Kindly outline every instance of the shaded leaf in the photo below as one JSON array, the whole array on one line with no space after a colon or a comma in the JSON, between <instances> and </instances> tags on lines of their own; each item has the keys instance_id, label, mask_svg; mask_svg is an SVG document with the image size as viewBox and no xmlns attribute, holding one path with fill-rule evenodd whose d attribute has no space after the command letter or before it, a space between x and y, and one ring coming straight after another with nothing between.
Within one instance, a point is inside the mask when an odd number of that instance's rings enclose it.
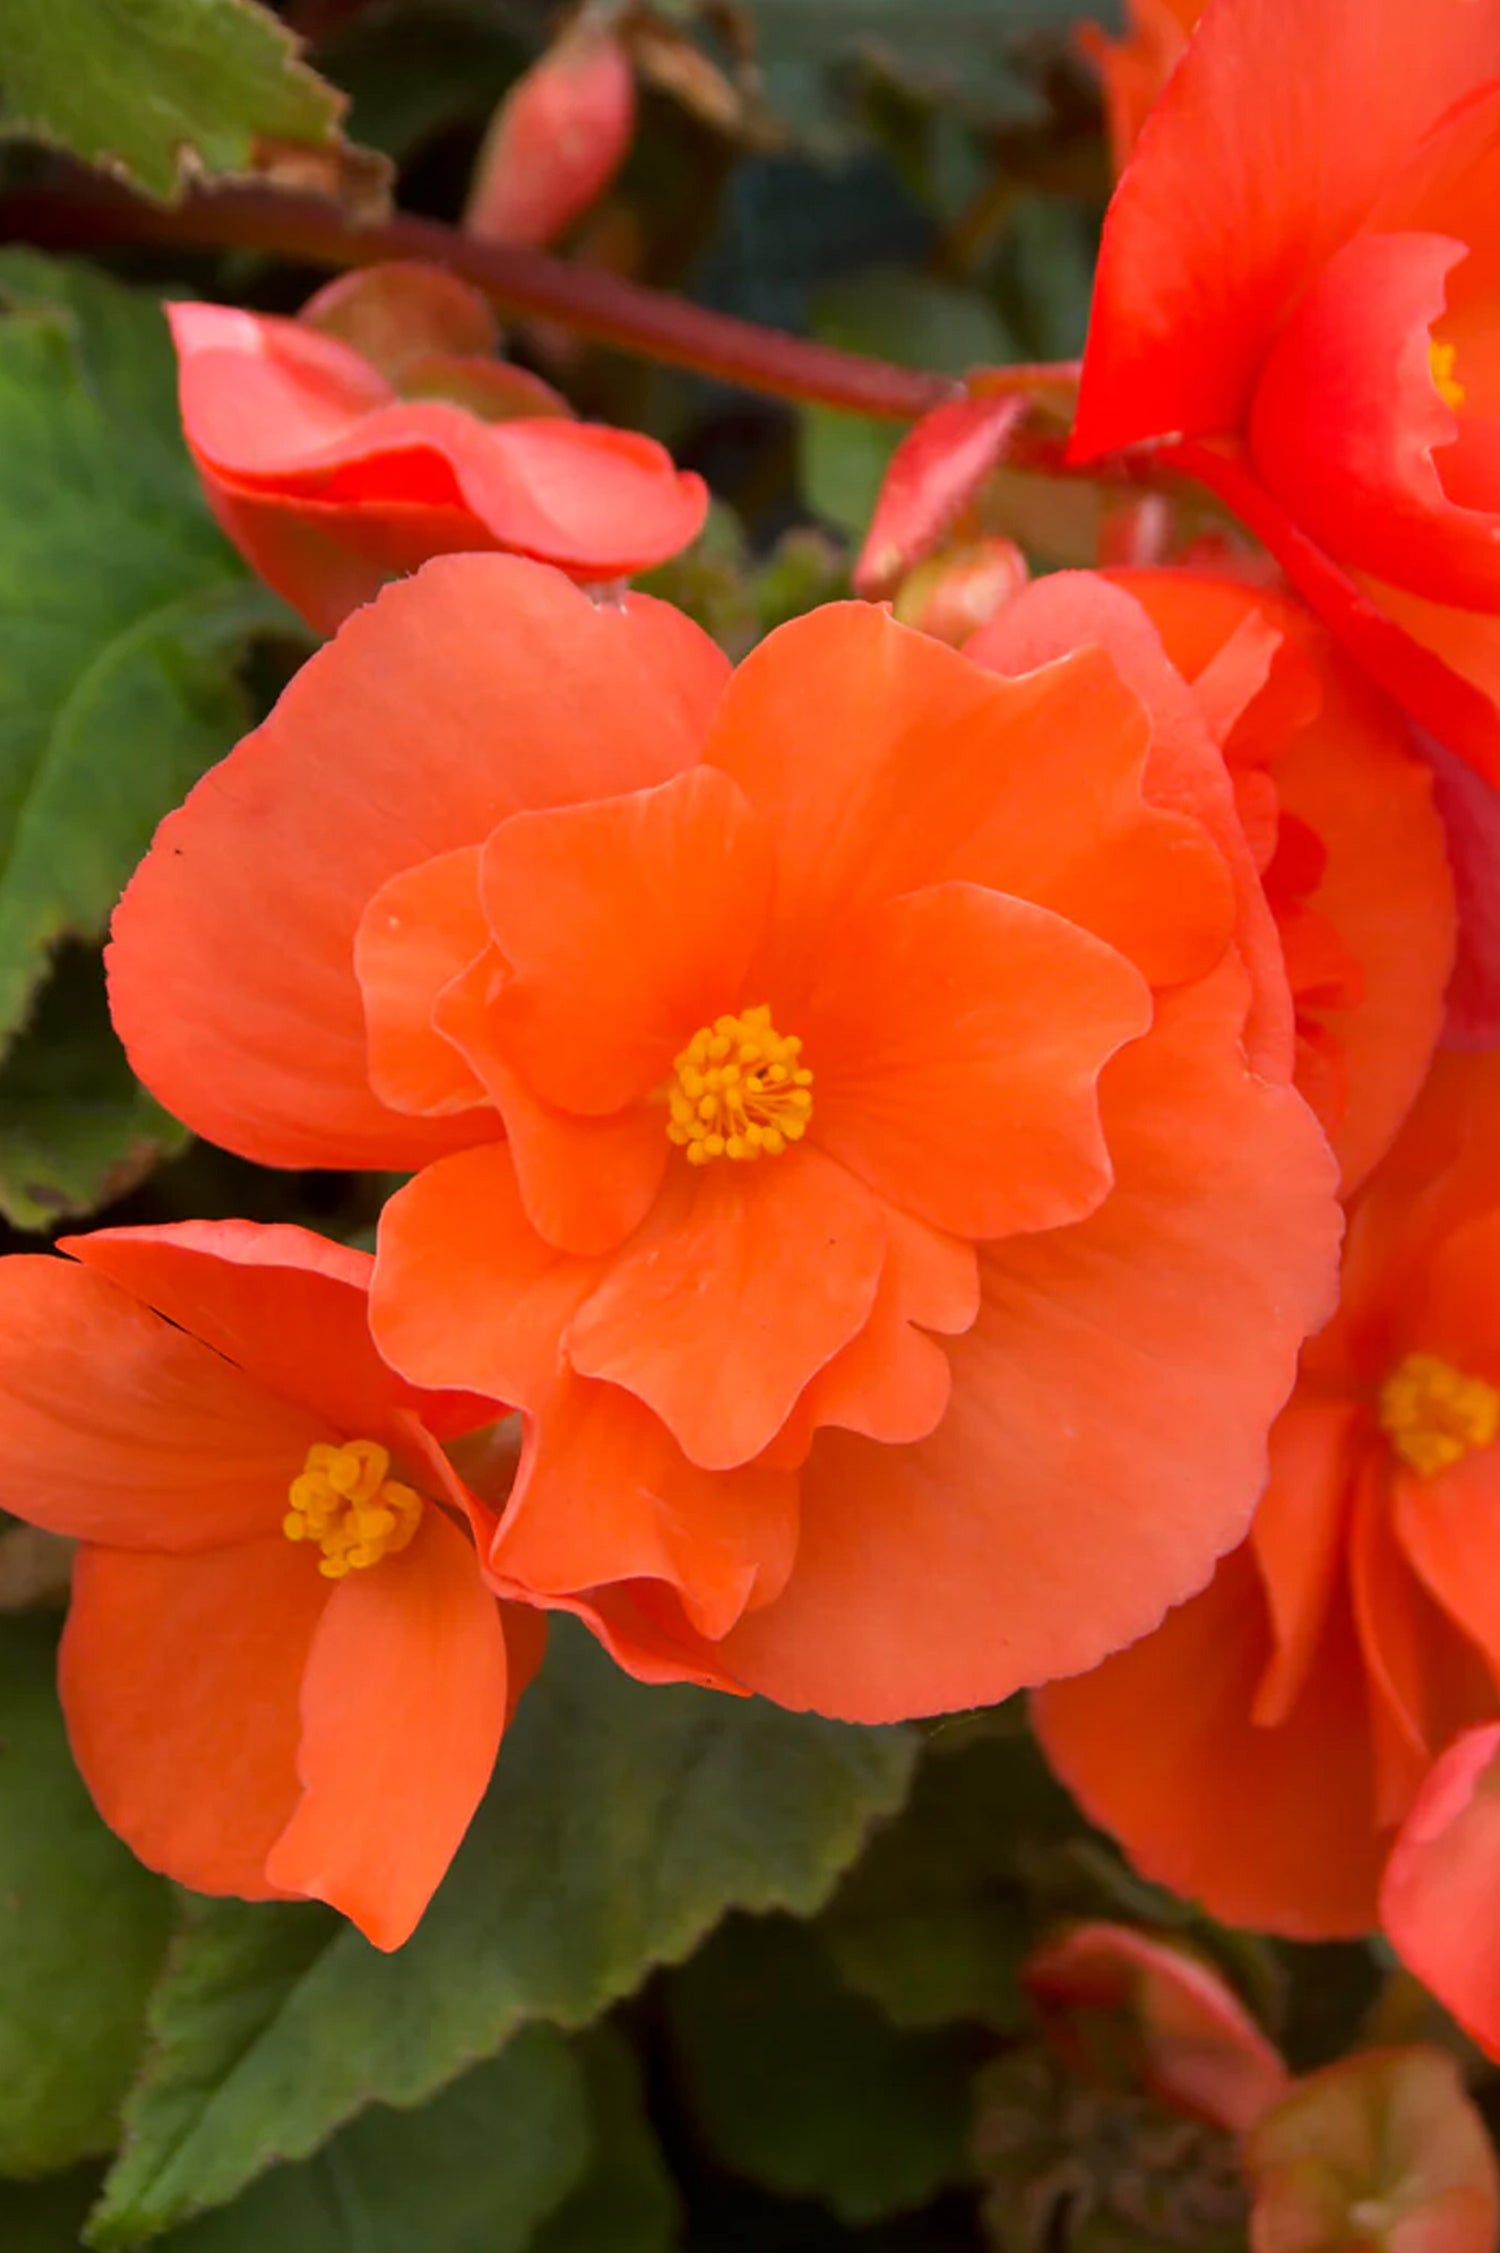
<instances>
[{"instance_id":1,"label":"shaded leaf","mask_svg":"<svg viewBox=\"0 0 1500 2253\"><path fill-rule=\"evenodd\" d=\"M297 58L297 41L257 0L6 0L3 49L0 53L0 130L40 137L166 200L192 175L286 170L295 158L298 186L335 188L342 177L338 126L344 99Z\"/></svg>"},{"instance_id":2,"label":"shaded leaf","mask_svg":"<svg viewBox=\"0 0 1500 2253\"><path fill-rule=\"evenodd\" d=\"M582 2073L563 2038L548 2028L528 2029L500 2056L464 2075L423 2109L403 2113L375 2105L349 2124L309 2163L272 2169L231 2205L174 2230L162 2242L163 2253L260 2253L279 2245L292 2253L500 2253L524 2253L536 2227L567 2197L588 2162L589 2143Z\"/></svg>"},{"instance_id":3,"label":"shaded leaf","mask_svg":"<svg viewBox=\"0 0 1500 2253\"><path fill-rule=\"evenodd\" d=\"M177 427L174 360L160 307L87 270L12 251L0 256L0 630L7 661L0 677L0 1049L24 1023L53 947L65 936L96 937L159 819L244 730L246 715L235 662L251 634L288 628L289 613L245 573L211 521Z\"/></svg>"},{"instance_id":4,"label":"shaded leaf","mask_svg":"<svg viewBox=\"0 0 1500 2253\"><path fill-rule=\"evenodd\" d=\"M654 1964L680 1960L731 1905L815 1910L858 1850L870 1822L901 1803L915 1746L905 1729L854 1729L688 1688L645 1688L620 1675L592 1642L566 1622L503 1747L494 1783L446 1882L413 1939L394 1956L380 1956L352 1929L320 1910L206 1905L182 1939L153 2003L154 2050L128 2107L127 2141L91 2230L96 2245L124 2245L164 2228L198 2205L227 2201L274 2158L303 2158L370 2099L415 2105L536 2018L579 2027L634 1988Z\"/></svg>"},{"instance_id":5,"label":"shaded leaf","mask_svg":"<svg viewBox=\"0 0 1500 2253\"><path fill-rule=\"evenodd\" d=\"M95 1210L126 1192L160 1159L185 1147L188 1133L135 1081L110 1024L99 958L68 947L45 986L36 1013L0 1066L0 1213L18 1229L45 1230Z\"/></svg>"},{"instance_id":6,"label":"shaded leaf","mask_svg":"<svg viewBox=\"0 0 1500 2253\"><path fill-rule=\"evenodd\" d=\"M84 2220L98 2186L98 2169L89 2167L31 2182L0 2181L0 2243L7 2253L76 2253Z\"/></svg>"},{"instance_id":7,"label":"shaded leaf","mask_svg":"<svg viewBox=\"0 0 1500 2253\"><path fill-rule=\"evenodd\" d=\"M141 2045L148 1992L167 1938L168 1890L135 1862L96 1816L69 1753L54 1686L57 1620L39 1614L17 1614L0 1625L0 2174L28 2174L57 2169L111 2146L120 2102Z\"/></svg>"},{"instance_id":8,"label":"shaded leaf","mask_svg":"<svg viewBox=\"0 0 1500 2253\"><path fill-rule=\"evenodd\" d=\"M922 2206L944 2187L967 2180L971 2060L967 2044L948 2034L904 2034L894 2029L873 2006L842 1986L815 1934L787 1919L734 1918L668 1984L668 2007L683 2075L683 2098L722 2164L782 2195L816 2197L849 2224L859 2225Z\"/></svg>"},{"instance_id":9,"label":"shaded leaf","mask_svg":"<svg viewBox=\"0 0 1500 2253\"><path fill-rule=\"evenodd\" d=\"M583 2179L532 2241L527 2253L673 2253L681 2203L645 2112L638 2065L628 2043L614 2026L603 2025L591 2030L575 2046L587 2087L593 2139L593 2159Z\"/></svg>"}]
</instances>

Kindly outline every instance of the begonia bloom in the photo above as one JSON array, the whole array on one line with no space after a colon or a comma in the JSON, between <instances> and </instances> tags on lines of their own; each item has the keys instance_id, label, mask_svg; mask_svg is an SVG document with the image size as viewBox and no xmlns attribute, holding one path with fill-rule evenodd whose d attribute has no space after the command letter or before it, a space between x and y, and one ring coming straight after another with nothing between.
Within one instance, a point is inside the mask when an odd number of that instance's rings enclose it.
<instances>
[{"instance_id":1,"label":"begonia bloom","mask_svg":"<svg viewBox=\"0 0 1500 2253\"><path fill-rule=\"evenodd\" d=\"M1107 575L1145 610L1226 758L1240 814L1280 936L1295 1011L1296 1083L1319 1116L1340 1159L1345 1193L1353 1191L1388 1145L1419 1090L1441 1032L1455 937L1453 883L1429 768L1417 755L1402 717L1296 602L1229 577L1190 569L1148 569Z\"/></svg>"},{"instance_id":2,"label":"begonia bloom","mask_svg":"<svg viewBox=\"0 0 1500 2253\"><path fill-rule=\"evenodd\" d=\"M325 634L388 580L439 554L499 548L539 558L584 579L604 581L658 564L685 546L701 528L708 500L700 478L677 470L661 445L639 433L572 421L566 401L538 380L483 355L494 321L477 293L445 276L440 294L422 269L395 268L356 277L365 295L393 274L409 324L438 306L442 321L399 364L378 366L346 338L360 330L322 318L319 298L296 321L214 304L177 303L166 307L179 363L179 400L185 437L219 523L256 572Z\"/></svg>"},{"instance_id":3,"label":"begonia bloom","mask_svg":"<svg viewBox=\"0 0 1500 2253\"><path fill-rule=\"evenodd\" d=\"M1433 733L1495 781L1500 777L1500 364L1492 349L1500 250L1496 186L1500 128L1500 0L1445 0L1416 11L1404 0L1212 0L1142 135L1106 220L1073 444L1081 460L1142 442L1169 440L1178 463L1210 484L1276 554L1290 580L1360 660Z\"/></svg>"},{"instance_id":4,"label":"begonia bloom","mask_svg":"<svg viewBox=\"0 0 1500 2253\"><path fill-rule=\"evenodd\" d=\"M1500 1337L1495 1281L1500 1248L1500 1187L1493 1158L1500 1132L1500 1056L1441 1054L1405 1128L1352 1207L1339 1315L1304 1351L1298 1387L1271 1435L1271 1476L1246 1544L1223 1561L1210 1587L1091 1675L1044 1689L1035 1720L1051 1762L1094 1819L1113 1832L1140 1868L1229 1921L1306 1938L1359 1934L1375 1925L1383 1861L1435 1758L1457 1730L1500 1714Z\"/></svg>"},{"instance_id":5,"label":"begonia bloom","mask_svg":"<svg viewBox=\"0 0 1500 2253\"><path fill-rule=\"evenodd\" d=\"M64 1241L71 1260L17 1254L0 1262L0 1449L7 1511L80 1542L60 1663L60 1689L74 1755L102 1815L146 1864L203 1893L325 1899L387 1950L408 1937L450 1862L490 1776L507 1714L541 1652L539 1615L496 1603L477 1566L492 1519L451 1470L441 1445L504 1414L494 1402L415 1389L390 1372L371 1345L367 1307L370 1258L291 1227L229 1222L109 1230Z\"/></svg>"},{"instance_id":6,"label":"begonia bloom","mask_svg":"<svg viewBox=\"0 0 1500 2253\"><path fill-rule=\"evenodd\" d=\"M1140 1633L1243 1532L1301 1335L1327 1310L1337 1226L1327 1145L1290 1083L1291 1002L1221 761L1206 734L1163 749L1148 711L1099 649L1006 681L864 604L831 605L772 634L737 671L679 614L643 598L597 606L560 576L504 557L442 559L356 616L162 830L118 911L110 962L116 1024L147 1083L205 1133L267 1163L420 1167L383 1215L374 1299L380 1348L409 1376L516 1400L531 1420L527 1457L490 1559L497 1576L578 1604L609 1583L747 1685L793 1704L872 1719L988 1701ZM1281 1029L1245 1050L1248 1010Z\"/></svg>"}]
</instances>

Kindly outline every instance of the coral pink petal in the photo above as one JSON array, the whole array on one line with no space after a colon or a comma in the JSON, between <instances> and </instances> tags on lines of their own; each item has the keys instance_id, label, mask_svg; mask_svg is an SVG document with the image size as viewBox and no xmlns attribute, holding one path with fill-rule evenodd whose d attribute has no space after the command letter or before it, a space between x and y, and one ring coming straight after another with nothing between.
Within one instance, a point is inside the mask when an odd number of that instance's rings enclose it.
<instances>
[{"instance_id":1,"label":"coral pink petal","mask_svg":"<svg viewBox=\"0 0 1500 2253\"><path fill-rule=\"evenodd\" d=\"M739 1003L741 981L760 939L775 879L771 837L731 780L712 768L698 768L648 790L579 807L515 815L490 838L483 859L483 899L489 925L509 967L489 1014L497 1053L545 1103L600 1117L641 1099L671 1078L673 1058L699 1028Z\"/></svg>"},{"instance_id":2,"label":"coral pink petal","mask_svg":"<svg viewBox=\"0 0 1500 2253\"><path fill-rule=\"evenodd\" d=\"M490 1778L508 1709L506 1657L499 1607L482 1581L470 1542L437 1510L429 1507L410 1547L336 1583L313 1638L302 1689L302 1734L296 1767L303 1794L268 1858L267 1876L278 1889L328 1901L348 1916L375 1946L389 1951L410 1936L452 1860Z\"/></svg>"},{"instance_id":3,"label":"coral pink petal","mask_svg":"<svg viewBox=\"0 0 1500 2253\"><path fill-rule=\"evenodd\" d=\"M760 1453L785 1422L803 1386L863 1327L871 1312L886 1250L880 1200L832 1160L806 1145L757 1161L717 1160L696 1171L679 1161L672 1186L571 1323L564 1343L579 1374L606 1380L636 1394L667 1424L691 1460L707 1469L729 1469Z\"/></svg>"},{"instance_id":4,"label":"coral pink petal","mask_svg":"<svg viewBox=\"0 0 1500 2253\"><path fill-rule=\"evenodd\" d=\"M944 884L883 903L855 918L816 972L801 1030L814 1081L810 1138L892 1204L953 1236L988 1238L1063 1225L1098 1206L1113 1179L1098 1113L1098 1074L1113 1053L1146 1030L1151 1020L1151 990L1126 957L1046 909L970 884Z\"/></svg>"},{"instance_id":5,"label":"coral pink petal","mask_svg":"<svg viewBox=\"0 0 1500 2253\"><path fill-rule=\"evenodd\" d=\"M1500 1725L1487 1725L1459 1735L1435 1763L1390 1852L1380 1896L1380 1927L1407 1967L1427 1986L1491 2057L1500 2057L1500 1926L1494 1913L1500 1870Z\"/></svg>"},{"instance_id":6,"label":"coral pink petal","mask_svg":"<svg viewBox=\"0 0 1500 2253\"><path fill-rule=\"evenodd\" d=\"M797 1570L785 1598L735 1631L726 1655L751 1686L792 1705L868 1722L997 1701L1021 1685L1083 1668L1147 1629L1206 1578L1215 1557L1242 1536L1265 1478L1267 1427L1291 1389L1300 1339L1330 1311L1338 1233L1331 1157L1300 1097L1248 1075L1237 1044L1246 993L1236 965L1162 1004L1154 1031L1116 1056L1100 1083L1117 1187L1097 1213L1069 1228L983 1250L984 1301L975 1327L952 1345L953 1403L932 1439L900 1451L833 1434L818 1440L803 1476L803 1530Z\"/></svg>"},{"instance_id":7,"label":"coral pink petal","mask_svg":"<svg viewBox=\"0 0 1500 2253\"><path fill-rule=\"evenodd\" d=\"M422 1116L445 1116L484 1104L485 1086L454 1045L434 1025L434 1010L443 989L491 946L479 896L480 847L467 844L391 876L368 902L354 936L354 965L365 1009L370 1087L378 1100L393 1109Z\"/></svg>"},{"instance_id":8,"label":"coral pink petal","mask_svg":"<svg viewBox=\"0 0 1500 2253\"><path fill-rule=\"evenodd\" d=\"M102 1815L143 1862L198 1892L269 1899L282 1890L267 1876L266 1857L296 1806L301 1675L331 1587L305 1549L294 1547L277 1530L271 1537L192 1556L136 1554L84 1545L75 1561L72 1601L60 1657L60 1691L74 1756Z\"/></svg>"},{"instance_id":9,"label":"coral pink petal","mask_svg":"<svg viewBox=\"0 0 1500 2253\"><path fill-rule=\"evenodd\" d=\"M309 1445L329 1435L326 1416L269 1393L259 1378L233 1367L199 1338L169 1324L114 1281L52 1257L20 1255L0 1262L0 1447L4 1454L7 1506L33 1525L120 1548L199 1553L279 1528L290 1480L301 1471Z\"/></svg>"},{"instance_id":10,"label":"coral pink petal","mask_svg":"<svg viewBox=\"0 0 1500 2253\"><path fill-rule=\"evenodd\" d=\"M1168 431L1204 435L1235 430L1244 418L1262 354L1304 285L1359 222L1445 110L1494 75L1500 48L1500 0L1472 0L1417 15L1405 0L1318 0L1317 6L1287 6L1284 0L1219 0L1207 12L1142 135L1105 221L1074 444L1083 459Z\"/></svg>"},{"instance_id":11,"label":"coral pink petal","mask_svg":"<svg viewBox=\"0 0 1500 2253\"><path fill-rule=\"evenodd\" d=\"M1251 1717L1258 1726L1270 1728L1285 1722L1301 1694L1323 1634L1344 1551L1353 1479L1368 1433L1361 1403L1327 1395L1304 1383L1293 1396L1271 1430L1269 1478L1252 1524L1249 1547L1263 1584L1272 1631L1274 1651L1254 1694Z\"/></svg>"},{"instance_id":12,"label":"coral pink petal","mask_svg":"<svg viewBox=\"0 0 1500 2253\"><path fill-rule=\"evenodd\" d=\"M380 1103L369 1086L364 1015L354 960L355 935L370 898L399 870L483 838L507 813L648 786L694 763L728 666L686 618L644 598L598 607L560 575L510 557L441 558L355 616L297 675L268 721L207 776L165 824L117 910L110 962L114 1020L138 1071L157 1095L198 1131L265 1164L412 1167L473 1136L471 1122L405 1118Z\"/></svg>"}]
</instances>

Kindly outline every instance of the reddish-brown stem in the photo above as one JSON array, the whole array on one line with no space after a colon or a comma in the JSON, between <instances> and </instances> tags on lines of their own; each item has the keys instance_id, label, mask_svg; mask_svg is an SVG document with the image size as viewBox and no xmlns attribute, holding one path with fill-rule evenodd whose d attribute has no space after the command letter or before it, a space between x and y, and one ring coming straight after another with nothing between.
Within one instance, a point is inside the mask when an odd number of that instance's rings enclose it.
<instances>
[{"instance_id":1,"label":"reddish-brown stem","mask_svg":"<svg viewBox=\"0 0 1500 2253\"><path fill-rule=\"evenodd\" d=\"M478 241L445 224L400 213L377 224L357 224L329 202L251 184L193 190L176 206L154 205L93 180L62 190L42 190L0 198L0 237L56 248L84 249L122 244L242 246L317 265L345 268L392 260L420 260L441 265L474 285L507 317L545 317L582 336L635 355L690 368L751 390L891 420L912 421L960 389L959 381L827 347L698 306L674 295L527 250Z\"/></svg>"}]
</instances>

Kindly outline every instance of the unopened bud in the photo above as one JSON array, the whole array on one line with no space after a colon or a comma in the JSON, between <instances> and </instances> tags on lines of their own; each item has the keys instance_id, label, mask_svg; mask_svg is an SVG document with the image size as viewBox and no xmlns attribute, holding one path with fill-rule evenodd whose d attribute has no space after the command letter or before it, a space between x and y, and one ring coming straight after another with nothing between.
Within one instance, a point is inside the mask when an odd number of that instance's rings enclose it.
<instances>
[{"instance_id":1,"label":"unopened bud","mask_svg":"<svg viewBox=\"0 0 1500 2253\"><path fill-rule=\"evenodd\" d=\"M893 611L899 621L958 648L1026 586L1029 574L1026 558L1015 542L1002 536L989 536L926 559L906 576L894 598Z\"/></svg>"},{"instance_id":2,"label":"unopened bud","mask_svg":"<svg viewBox=\"0 0 1500 2253\"><path fill-rule=\"evenodd\" d=\"M568 32L521 77L500 105L482 146L464 219L466 231L481 238L526 247L545 247L595 202L611 180L629 149L635 122L635 91L631 63L621 42L610 29L586 23Z\"/></svg>"}]
</instances>

